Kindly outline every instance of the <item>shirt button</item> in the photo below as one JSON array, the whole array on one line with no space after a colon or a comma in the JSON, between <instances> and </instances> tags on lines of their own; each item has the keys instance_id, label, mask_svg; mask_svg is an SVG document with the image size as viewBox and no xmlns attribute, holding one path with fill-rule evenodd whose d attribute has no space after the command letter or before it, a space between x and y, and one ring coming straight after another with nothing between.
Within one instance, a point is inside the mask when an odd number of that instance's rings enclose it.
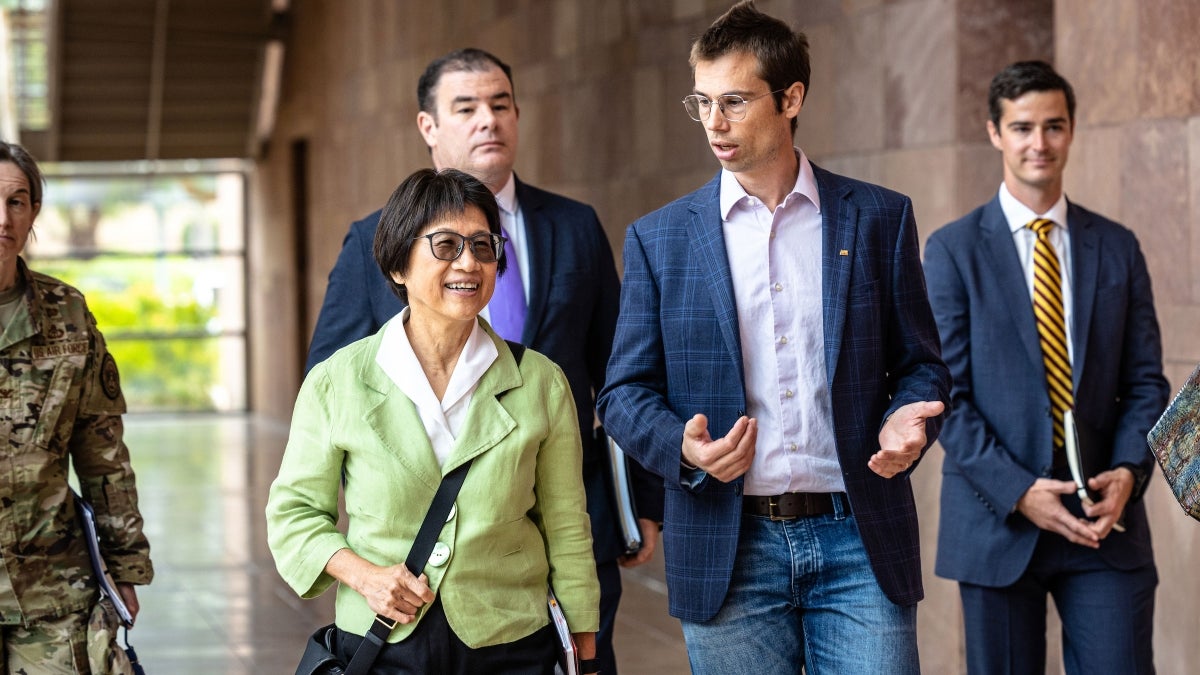
<instances>
[{"instance_id":1,"label":"shirt button","mask_svg":"<svg viewBox=\"0 0 1200 675\"><path fill-rule=\"evenodd\" d=\"M774 290L778 292L783 290L783 287L781 283L777 283L773 286Z\"/></svg>"},{"instance_id":2,"label":"shirt button","mask_svg":"<svg viewBox=\"0 0 1200 675\"><path fill-rule=\"evenodd\" d=\"M793 451L793 452L797 450L797 444L793 443L792 442L789 446L789 450Z\"/></svg>"},{"instance_id":3,"label":"shirt button","mask_svg":"<svg viewBox=\"0 0 1200 675\"><path fill-rule=\"evenodd\" d=\"M450 522L454 518L456 514L456 504L452 504L451 508L446 518L446 522Z\"/></svg>"},{"instance_id":4,"label":"shirt button","mask_svg":"<svg viewBox=\"0 0 1200 675\"><path fill-rule=\"evenodd\" d=\"M440 567L446 564L450 556L450 550L449 546L441 542L437 542L434 546L428 561L428 564L434 567Z\"/></svg>"},{"instance_id":5,"label":"shirt button","mask_svg":"<svg viewBox=\"0 0 1200 675\"><path fill-rule=\"evenodd\" d=\"M779 339L779 343L782 344L786 345L788 343L788 339L785 335Z\"/></svg>"},{"instance_id":6,"label":"shirt button","mask_svg":"<svg viewBox=\"0 0 1200 675\"><path fill-rule=\"evenodd\" d=\"M788 389L790 390L786 390L785 395L788 398L792 398L793 394L792 390Z\"/></svg>"}]
</instances>

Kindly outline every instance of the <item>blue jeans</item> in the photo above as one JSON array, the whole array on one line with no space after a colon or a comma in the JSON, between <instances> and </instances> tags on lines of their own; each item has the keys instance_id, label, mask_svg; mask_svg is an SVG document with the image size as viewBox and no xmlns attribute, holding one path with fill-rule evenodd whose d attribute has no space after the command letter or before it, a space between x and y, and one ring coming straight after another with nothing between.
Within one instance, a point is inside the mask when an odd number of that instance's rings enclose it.
<instances>
[{"instance_id":1,"label":"blue jeans","mask_svg":"<svg viewBox=\"0 0 1200 675\"><path fill-rule=\"evenodd\" d=\"M691 667L695 675L775 674L800 673L802 665L808 675L904 675L920 673L916 636L916 606L896 606L886 597L874 577L853 516L842 513L838 503L838 513L777 522L761 516L742 515L738 548L728 593L718 614L707 622L682 621Z\"/></svg>"}]
</instances>

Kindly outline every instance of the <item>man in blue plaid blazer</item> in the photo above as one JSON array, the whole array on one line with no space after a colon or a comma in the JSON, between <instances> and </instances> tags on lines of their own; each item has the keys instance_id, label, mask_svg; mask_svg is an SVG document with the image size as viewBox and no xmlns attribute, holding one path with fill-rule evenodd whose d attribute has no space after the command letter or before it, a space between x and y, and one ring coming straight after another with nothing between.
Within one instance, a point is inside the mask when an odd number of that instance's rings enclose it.
<instances>
[{"instance_id":1,"label":"man in blue plaid blazer","mask_svg":"<svg viewBox=\"0 0 1200 675\"><path fill-rule=\"evenodd\" d=\"M805 37L742 2L721 18L692 46L694 93L683 100L687 114L704 125L711 148L724 169L706 186L636 221L626 233L620 316L606 383L597 401L605 427L630 455L665 479L664 551L671 614L681 619L694 673L757 672L918 673L915 605L923 596L917 521L909 474L938 433L951 385L926 293L910 199L883 188L829 173L812 164L791 140L810 77Z\"/></svg>"}]
</instances>

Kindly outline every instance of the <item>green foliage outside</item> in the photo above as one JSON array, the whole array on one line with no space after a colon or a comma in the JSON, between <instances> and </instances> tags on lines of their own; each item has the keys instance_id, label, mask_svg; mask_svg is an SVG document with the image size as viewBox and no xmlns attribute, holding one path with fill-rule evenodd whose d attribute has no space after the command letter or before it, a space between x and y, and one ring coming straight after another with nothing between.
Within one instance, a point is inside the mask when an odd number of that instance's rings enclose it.
<instances>
[{"instance_id":1,"label":"green foliage outside","mask_svg":"<svg viewBox=\"0 0 1200 675\"><path fill-rule=\"evenodd\" d=\"M192 291L195 268L204 262L182 256L168 256L159 258L137 258L77 260L29 261L33 269L60 279L82 291L117 363L126 400L131 411L166 410L215 410L210 392L218 378L218 339L206 336L206 327L216 314L215 308L201 304ZM170 337L181 333L189 337Z\"/></svg>"}]
</instances>

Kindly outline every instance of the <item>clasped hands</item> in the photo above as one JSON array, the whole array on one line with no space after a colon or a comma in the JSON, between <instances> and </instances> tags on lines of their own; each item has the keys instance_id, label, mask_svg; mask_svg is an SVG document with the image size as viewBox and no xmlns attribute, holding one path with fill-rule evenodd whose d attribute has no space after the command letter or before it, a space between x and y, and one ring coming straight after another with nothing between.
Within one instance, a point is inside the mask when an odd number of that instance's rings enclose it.
<instances>
[{"instance_id":1,"label":"clasped hands","mask_svg":"<svg viewBox=\"0 0 1200 675\"><path fill-rule=\"evenodd\" d=\"M1078 488L1074 482L1042 478L1038 478L1017 503L1017 510L1039 528L1059 534L1073 543L1094 549L1100 547L1100 541L1106 538L1120 518L1132 493L1135 481L1133 473L1127 467L1119 467L1098 474L1088 480L1088 487L1102 496L1098 502L1083 504L1084 513L1090 520L1077 517L1062 504L1062 496L1076 492Z\"/></svg>"},{"instance_id":2,"label":"clasped hands","mask_svg":"<svg viewBox=\"0 0 1200 675\"><path fill-rule=\"evenodd\" d=\"M686 422L682 444L682 460L688 465L700 468L718 480L728 482L744 474L749 468L753 460L758 429L756 419L741 416L725 436L714 440L709 433L707 417L699 413ZM890 478L909 469L919 458L926 444L925 419L942 414L945 407L940 401L922 401L904 405L895 411L886 421L879 435L879 450L868 461L868 467L883 478Z\"/></svg>"}]
</instances>

